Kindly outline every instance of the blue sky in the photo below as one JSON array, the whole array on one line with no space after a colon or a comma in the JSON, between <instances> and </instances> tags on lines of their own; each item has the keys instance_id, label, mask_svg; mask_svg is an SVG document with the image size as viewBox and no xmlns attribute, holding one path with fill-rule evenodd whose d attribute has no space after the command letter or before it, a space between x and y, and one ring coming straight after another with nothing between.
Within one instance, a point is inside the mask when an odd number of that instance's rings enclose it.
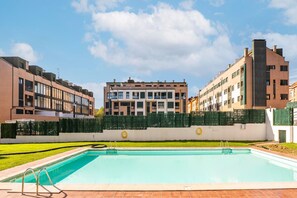
<instances>
[{"instance_id":1,"label":"blue sky","mask_svg":"<svg viewBox=\"0 0 297 198\"><path fill-rule=\"evenodd\" d=\"M142 81L181 81L185 78L189 86L189 96L193 96L218 73L226 68L228 64L233 62L243 54L243 47L251 47L251 39L256 38L263 38L267 40L268 47L275 45L284 48L284 55L290 63L290 84L297 80L297 16L297 1L293 0L189 0L182 1L129 0L3 0L0 4L0 16L1 20L0 35L0 55L19 56L29 60L31 64L36 64L51 72L58 73L60 77L92 90L95 94L97 108L103 105L103 87L105 82L114 80L125 81L130 77Z\"/></svg>"}]
</instances>

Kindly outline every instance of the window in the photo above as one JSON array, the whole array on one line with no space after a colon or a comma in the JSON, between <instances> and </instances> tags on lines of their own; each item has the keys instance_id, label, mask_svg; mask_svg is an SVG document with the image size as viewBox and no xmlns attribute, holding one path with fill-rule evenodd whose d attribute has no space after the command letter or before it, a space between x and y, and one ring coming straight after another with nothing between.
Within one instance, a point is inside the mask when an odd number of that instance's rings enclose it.
<instances>
[{"instance_id":1,"label":"window","mask_svg":"<svg viewBox=\"0 0 297 198\"><path fill-rule=\"evenodd\" d=\"M239 90L240 86L240 83L237 83L237 87Z\"/></svg>"},{"instance_id":2,"label":"window","mask_svg":"<svg viewBox=\"0 0 297 198\"><path fill-rule=\"evenodd\" d=\"M234 85L232 85L232 91L234 91Z\"/></svg>"},{"instance_id":3,"label":"window","mask_svg":"<svg viewBox=\"0 0 297 198\"><path fill-rule=\"evenodd\" d=\"M133 94L132 98L135 99L139 99L139 92L133 92Z\"/></svg>"},{"instance_id":4,"label":"window","mask_svg":"<svg viewBox=\"0 0 297 198\"><path fill-rule=\"evenodd\" d=\"M166 92L161 92L161 99L166 99Z\"/></svg>"},{"instance_id":5,"label":"window","mask_svg":"<svg viewBox=\"0 0 297 198\"><path fill-rule=\"evenodd\" d=\"M164 107L164 102L158 102L158 107L159 109L163 109Z\"/></svg>"},{"instance_id":6,"label":"window","mask_svg":"<svg viewBox=\"0 0 297 198\"><path fill-rule=\"evenodd\" d=\"M275 70L275 65L267 65L266 70L266 71Z\"/></svg>"},{"instance_id":7,"label":"window","mask_svg":"<svg viewBox=\"0 0 297 198\"><path fill-rule=\"evenodd\" d=\"M175 109L179 109L179 102L175 102Z\"/></svg>"},{"instance_id":8,"label":"window","mask_svg":"<svg viewBox=\"0 0 297 198\"><path fill-rule=\"evenodd\" d=\"M137 116L142 116L143 114L143 112L137 112Z\"/></svg>"},{"instance_id":9,"label":"window","mask_svg":"<svg viewBox=\"0 0 297 198\"><path fill-rule=\"evenodd\" d=\"M168 92L168 99L172 99L172 92Z\"/></svg>"},{"instance_id":10,"label":"window","mask_svg":"<svg viewBox=\"0 0 297 198\"><path fill-rule=\"evenodd\" d=\"M153 92L148 92L148 99L153 99Z\"/></svg>"},{"instance_id":11,"label":"window","mask_svg":"<svg viewBox=\"0 0 297 198\"><path fill-rule=\"evenodd\" d=\"M137 102L137 108L143 108L143 102Z\"/></svg>"},{"instance_id":12,"label":"window","mask_svg":"<svg viewBox=\"0 0 297 198\"><path fill-rule=\"evenodd\" d=\"M175 93L175 99L177 99L178 100L180 96L179 97L179 93Z\"/></svg>"},{"instance_id":13,"label":"window","mask_svg":"<svg viewBox=\"0 0 297 198\"><path fill-rule=\"evenodd\" d=\"M232 98L232 103L234 103L234 98Z\"/></svg>"},{"instance_id":14,"label":"window","mask_svg":"<svg viewBox=\"0 0 297 198\"><path fill-rule=\"evenodd\" d=\"M25 95L25 106L33 107L33 96Z\"/></svg>"},{"instance_id":15,"label":"window","mask_svg":"<svg viewBox=\"0 0 297 198\"><path fill-rule=\"evenodd\" d=\"M118 92L118 99L123 99L123 92Z\"/></svg>"},{"instance_id":16,"label":"window","mask_svg":"<svg viewBox=\"0 0 297 198\"><path fill-rule=\"evenodd\" d=\"M270 100L270 94L266 94L266 100Z\"/></svg>"},{"instance_id":17,"label":"window","mask_svg":"<svg viewBox=\"0 0 297 198\"><path fill-rule=\"evenodd\" d=\"M130 92L126 92L126 99L130 99Z\"/></svg>"},{"instance_id":18,"label":"window","mask_svg":"<svg viewBox=\"0 0 297 198\"><path fill-rule=\"evenodd\" d=\"M58 89L54 88L52 88L52 97L55 98L63 100L62 99L62 91Z\"/></svg>"},{"instance_id":19,"label":"window","mask_svg":"<svg viewBox=\"0 0 297 198\"><path fill-rule=\"evenodd\" d=\"M288 85L288 80L280 80L280 85L284 86L287 85Z\"/></svg>"},{"instance_id":20,"label":"window","mask_svg":"<svg viewBox=\"0 0 297 198\"><path fill-rule=\"evenodd\" d=\"M119 109L119 102L114 102L114 109Z\"/></svg>"},{"instance_id":21,"label":"window","mask_svg":"<svg viewBox=\"0 0 297 198\"><path fill-rule=\"evenodd\" d=\"M23 110L19 109L16 109L16 114L23 114Z\"/></svg>"},{"instance_id":22,"label":"window","mask_svg":"<svg viewBox=\"0 0 297 198\"><path fill-rule=\"evenodd\" d=\"M168 105L167 103L168 108L174 108L174 103L172 102L168 102Z\"/></svg>"},{"instance_id":23,"label":"window","mask_svg":"<svg viewBox=\"0 0 297 198\"><path fill-rule=\"evenodd\" d=\"M65 101L72 102L73 104L74 100L74 95L70 93L66 92L64 92L64 94L63 98L64 96L63 100Z\"/></svg>"},{"instance_id":24,"label":"window","mask_svg":"<svg viewBox=\"0 0 297 198\"><path fill-rule=\"evenodd\" d=\"M288 100L288 94L282 94L280 95L281 99L282 100Z\"/></svg>"},{"instance_id":25,"label":"window","mask_svg":"<svg viewBox=\"0 0 297 198\"><path fill-rule=\"evenodd\" d=\"M140 99L145 99L145 92L140 92Z\"/></svg>"},{"instance_id":26,"label":"window","mask_svg":"<svg viewBox=\"0 0 297 198\"><path fill-rule=\"evenodd\" d=\"M25 80L25 90L31 92L33 92L33 82L28 80Z\"/></svg>"},{"instance_id":27,"label":"window","mask_svg":"<svg viewBox=\"0 0 297 198\"><path fill-rule=\"evenodd\" d=\"M24 82L23 78L19 78L19 106L22 107L24 106Z\"/></svg>"},{"instance_id":28,"label":"window","mask_svg":"<svg viewBox=\"0 0 297 198\"><path fill-rule=\"evenodd\" d=\"M154 99L160 99L160 93L159 92L155 92L154 95Z\"/></svg>"},{"instance_id":29,"label":"window","mask_svg":"<svg viewBox=\"0 0 297 198\"><path fill-rule=\"evenodd\" d=\"M286 65L281 65L280 67L280 71L288 71L288 66Z\"/></svg>"},{"instance_id":30,"label":"window","mask_svg":"<svg viewBox=\"0 0 297 198\"><path fill-rule=\"evenodd\" d=\"M85 98L82 98L82 105L87 106L89 105L89 100Z\"/></svg>"},{"instance_id":31,"label":"window","mask_svg":"<svg viewBox=\"0 0 297 198\"><path fill-rule=\"evenodd\" d=\"M224 94L227 94L227 89L225 89L224 92Z\"/></svg>"},{"instance_id":32,"label":"window","mask_svg":"<svg viewBox=\"0 0 297 198\"><path fill-rule=\"evenodd\" d=\"M238 103L240 100L240 96L238 96L237 99Z\"/></svg>"}]
</instances>

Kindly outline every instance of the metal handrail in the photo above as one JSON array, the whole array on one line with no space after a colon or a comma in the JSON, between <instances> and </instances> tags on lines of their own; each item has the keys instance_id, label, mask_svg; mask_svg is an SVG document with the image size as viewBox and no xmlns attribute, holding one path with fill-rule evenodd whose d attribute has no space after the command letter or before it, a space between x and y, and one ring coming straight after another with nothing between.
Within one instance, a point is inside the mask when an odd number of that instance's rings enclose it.
<instances>
[{"instance_id":1,"label":"metal handrail","mask_svg":"<svg viewBox=\"0 0 297 198\"><path fill-rule=\"evenodd\" d=\"M51 185L54 186L54 185L50 177L46 168L45 167L41 169L40 169L37 176L37 180L36 185L37 185L36 190L36 194L38 195L39 183L40 179L39 181L40 178L40 175L43 170L46 174Z\"/></svg>"},{"instance_id":2,"label":"metal handrail","mask_svg":"<svg viewBox=\"0 0 297 198\"><path fill-rule=\"evenodd\" d=\"M30 168L26 169L27 170L23 173L22 180L22 194L24 194L24 182L25 176L28 171L31 171L32 172L34 177L36 181L36 186L37 184L38 179L35 172L32 168ZM36 194L38 194L38 186L36 189Z\"/></svg>"},{"instance_id":3,"label":"metal handrail","mask_svg":"<svg viewBox=\"0 0 297 198\"><path fill-rule=\"evenodd\" d=\"M228 141L223 142L225 141L220 141L220 147L224 148L222 147L226 148L224 147L229 147L229 145Z\"/></svg>"},{"instance_id":4,"label":"metal handrail","mask_svg":"<svg viewBox=\"0 0 297 198\"><path fill-rule=\"evenodd\" d=\"M225 143L225 147L229 147L229 144L227 140Z\"/></svg>"}]
</instances>

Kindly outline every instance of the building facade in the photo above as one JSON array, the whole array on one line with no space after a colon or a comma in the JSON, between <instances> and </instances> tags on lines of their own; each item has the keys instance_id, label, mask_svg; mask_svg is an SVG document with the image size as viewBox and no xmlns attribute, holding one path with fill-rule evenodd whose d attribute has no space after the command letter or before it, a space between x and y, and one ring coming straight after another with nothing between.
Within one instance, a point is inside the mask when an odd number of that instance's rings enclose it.
<instances>
[{"instance_id":1,"label":"building facade","mask_svg":"<svg viewBox=\"0 0 297 198\"><path fill-rule=\"evenodd\" d=\"M187 109L186 103L188 95L188 87L186 82L136 82L130 78L127 82L116 82L114 79L114 82L107 82L104 88L104 97L105 115L146 115L149 113L186 113Z\"/></svg>"},{"instance_id":2,"label":"building facade","mask_svg":"<svg viewBox=\"0 0 297 198\"><path fill-rule=\"evenodd\" d=\"M188 99L188 113L194 112L198 112L200 110L199 107L200 107L199 104L199 97L197 96L195 96Z\"/></svg>"},{"instance_id":3,"label":"building facade","mask_svg":"<svg viewBox=\"0 0 297 198\"><path fill-rule=\"evenodd\" d=\"M0 57L0 122L4 122L10 120L26 119L39 120L57 120L61 117L75 117L79 118L86 117L93 117L94 101L93 93L87 90L61 79L57 79L55 74L48 72L44 72L41 67L34 65L29 65L28 61L18 57Z\"/></svg>"},{"instance_id":4,"label":"building facade","mask_svg":"<svg viewBox=\"0 0 297 198\"><path fill-rule=\"evenodd\" d=\"M234 64L230 64L228 68L217 76L199 92L200 102L200 109L203 111L231 111L234 109L262 109L270 107L279 108L284 108L289 98L289 62L285 60L282 49L275 46L271 49L266 47L266 41L258 39L252 41L252 48L249 52L248 48L244 49L243 56L237 60Z\"/></svg>"},{"instance_id":5,"label":"building facade","mask_svg":"<svg viewBox=\"0 0 297 198\"><path fill-rule=\"evenodd\" d=\"M294 82L291 86L290 84L289 90L289 94L290 92L289 97L289 101L292 102L297 102L297 82Z\"/></svg>"}]
</instances>

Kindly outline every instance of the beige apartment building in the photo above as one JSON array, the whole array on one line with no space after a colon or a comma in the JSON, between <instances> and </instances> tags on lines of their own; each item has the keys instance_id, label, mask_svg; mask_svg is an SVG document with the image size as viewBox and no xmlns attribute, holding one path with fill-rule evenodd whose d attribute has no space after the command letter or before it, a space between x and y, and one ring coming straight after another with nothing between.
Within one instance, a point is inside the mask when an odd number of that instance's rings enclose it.
<instances>
[{"instance_id":1,"label":"beige apartment building","mask_svg":"<svg viewBox=\"0 0 297 198\"><path fill-rule=\"evenodd\" d=\"M10 120L28 119L33 120L57 120L61 117L81 118L86 117L93 117L94 101L93 93L81 87L60 79L56 79L56 75L52 73L44 71L41 67L34 65L29 65L29 62L19 57L0 57L0 122L4 122Z\"/></svg>"},{"instance_id":2,"label":"beige apartment building","mask_svg":"<svg viewBox=\"0 0 297 198\"><path fill-rule=\"evenodd\" d=\"M290 84L289 91L290 95L289 96L289 101L292 102L297 102L297 82L294 82L291 86Z\"/></svg>"},{"instance_id":3,"label":"beige apartment building","mask_svg":"<svg viewBox=\"0 0 297 198\"><path fill-rule=\"evenodd\" d=\"M282 48L277 48L275 45L272 50L266 47L266 41L261 39L252 40L252 49L245 48L244 51L243 56L234 63L229 65L228 68L217 76L210 82L199 92L200 102L200 110L205 111L231 111L234 109L262 109L270 107L279 108L284 108L289 98L289 62L285 60Z\"/></svg>"},{"instance_id":4,"label":"beige apartment building","mask_svg":"<svg viewBox=\"0 0 297 198\"><path fill-rule=\"evenodd\" d=\"M198 96L195 96L188 99L188 113L197 112L201 109L198 108L200 107L199 104L199 100Z\"/></svg>"},{"instance_id":5,"label":"beige apartment building","mask_svg":"<svg viewBox=\"0 0 297 198\"><path fill-rule=\"evenodd\" d=\"M130 78L127 82L116 82L115 80L112 82L107 82L104 88L104 93L105 115L147 115L150 113L187 113L188 86L186 82L145 82L136 82Z\"/></svg>"}]
</instances>

